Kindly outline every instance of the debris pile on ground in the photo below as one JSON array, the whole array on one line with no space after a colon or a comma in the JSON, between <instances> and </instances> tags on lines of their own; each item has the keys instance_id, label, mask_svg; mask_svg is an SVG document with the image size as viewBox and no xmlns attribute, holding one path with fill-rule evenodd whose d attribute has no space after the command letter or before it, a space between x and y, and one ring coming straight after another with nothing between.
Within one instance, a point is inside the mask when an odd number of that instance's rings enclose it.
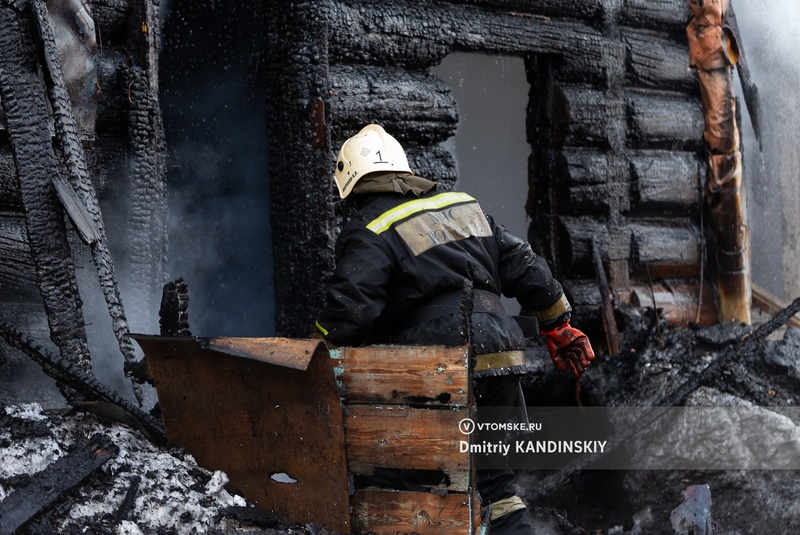
<instances>
[{"instance_id":1,"label":"debris pile on ground","mask_svg":"<svg viewBox=\"0 0 800 535\"><path fill-rule=\"evenodd\" d=\"M0 532L38 534L69 533L117 534L257 533L284 534L326 533L311 527L285 527L265 511L249 506L243 498L226 490L227 476L222 472L211 472L198 466L192 457L179 449L155 446L138 432L122 424L104 422L92 415L80 412L44 411L38 403L3 407L0 411L0 503L4 503L16 491L22 492L53 463L100 435L105 435L113 446L109 448L110 458L83 481L64 491L50 507L45 508L18 529L8 524L11 514L0 519Z\"/></svg>"},{"instance_id":2,"label":"debris pile on ground","mask_svg":"<svg viewBox=\"0 0 800 535\"><path fill-rule=\"evenodd\" d=\"M670 516L681 503L688 489L706 485L713 497L713 534L718 535L800 532L800 487L795 468L800 465L800 407L800 358L800 329L785 326L786 317L796 312L797 302L782 316L757 328L734 323L704 327L698 326L682 327L669 323L651 309L636 309L617 304L615 309L623 343L619 355L601 355L578 384L569 387L551 371L541 371L528 379L525 386L529 405L550 403L605 407L687 407L714 408L723 417L687 430L667 416L653 424L663 440L645 447L630 436L646 422L626 422L614 432L630 439L619 445L638 467L644 455L691 465L692 459L668 456L682 447L710 457L735 468L712 469L708 466L693 469L653 470L645 469L591 470L591 463L558 472L531 471L521 475L518 482L532 511L557 507L586 532L617 535L700 533L699 528L673 527ZM748 469L764 462L767 468Z\"/></svg>"}]
</instances>

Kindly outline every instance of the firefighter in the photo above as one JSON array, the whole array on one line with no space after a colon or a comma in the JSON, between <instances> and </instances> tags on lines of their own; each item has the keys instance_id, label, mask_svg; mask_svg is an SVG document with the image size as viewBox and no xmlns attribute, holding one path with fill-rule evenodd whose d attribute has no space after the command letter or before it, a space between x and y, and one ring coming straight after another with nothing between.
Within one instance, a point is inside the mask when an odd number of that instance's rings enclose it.
<instances>
[{"instance_id":1,"label":"firefighter","mask_svg":"<svg viewBox=\"0 0 800 535\"><path fill-rule=\"evenodd\" d=\"M555 366L579 378L595 355L586 336L570 324L570 305L543 258L533 253L529 244L516 237L484 213L476 200L464 192L436 192L436 183L413 174L401 144L380 126L371 123L341 145L333 176L341 198L353 201L355 212L343 228L335 244L336 267L326 287L326 303L317 317L316 329L333 346L355 346L379 343L456 346L465 343L465 320L461 311L465 287L472 288L472 342L476 359L474 368L477 406L513 407L519 400L519 374L525 372L523 332L516 320L505 312L499 295L514 298L536 317ZM514 474L510 469L479 470L477 486L485 522L489 521L492 535L534 533L527 509L514 490Z\"/></svg>"}]
</instances>

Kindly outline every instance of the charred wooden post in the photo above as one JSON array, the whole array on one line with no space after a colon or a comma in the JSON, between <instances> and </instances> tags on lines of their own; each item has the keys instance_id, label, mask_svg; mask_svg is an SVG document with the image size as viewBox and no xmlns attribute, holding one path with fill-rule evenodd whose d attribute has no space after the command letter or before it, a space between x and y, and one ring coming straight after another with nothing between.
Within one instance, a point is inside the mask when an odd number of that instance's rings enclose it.
<instances>
[{"instance_id":1,"label":"charred wooden post","mask_svg":"<svg viewBox=\"0 0 800 535\"><path fill-rule=\"evenodd\" d=\"M25 485L15 490L0 503L0 535L13 535L33 519L57 503L62 496L83 482L106 462L117 455L119 449L108 435L97 434L84 443L77 443L69 454L57 460L36 475Z\"/></svg>"},{"instance_id":2,"label":"charred wooden post","mask_svg":"<svg viewBox=\"0 0 800 535\"><path fill-rule=\"evenodd\" d=\"M163 336L191 336L191 332L189 328L188 313L189 296L187 284L182 277L164 285L162 296L161 306L159 310L160 324L160 334Z\"/></svg>"},{"instance_id":3,"label":"charred wooden post","mask_svg":"<svg viewBox=\"0 0 800 535\"><path fill-rule=\"evenodd\" d=\"M133 364L136 360L134 349L128 336L129 330L124 307L120 295L115 268L106 237L105 226L94 185L91 180L79 134L79 129L73 109L59 58L56 49L56 42L48 18L48 10L42 0L29 0L40 46L39 50L50 95L50 102L54 113L56 136L65 159L70 181L56 181L57 189L64 205L73 209L66 209L90 249L99 278L100 284L112 322L112 328L126 364ZM133 391L140 406L143 401L143 394L139 382L132 380ZM85 119L81 127L88 128ZM94 126L94 117L92 116L92 133Z\"/></svg>"},{"instance_id":4,"label":"charred wooden post","mask_svg":"<svg viewBox=\"0 0 800 535\"><path fill-rule=\"evenodd\" d=\"M723 26L728 5L728 0L707 3L688 0L693 13L687 29L692 66L697 70L705 112L705 126L704 137L708 152L708 172L706 184L706 200L712 232L718 247L717 255L719 300L719 320L724 321L733 320L750 324L751 286L749 239L746 209L743 196L740 192L742 185L742 168L738 128L736 122L736 104L732 75L732 65L738 60L738 47L730 30Z\"/></svg>"},{"instance_id":5,"label":"charred wooden post","mask_svg":"<svg viewBox=\"0 0 800 535\"><path fill-rule=\"evenodd\" d=\"M115 392L110 391L92 376L70 362L66 358L52 355L42 348L37 346L17 329L0 322L0 337L12 347L19 350L43 368L44 373L78 393L85 402L73 402L78 407L114 419L144 432L155 444L166 444L166 439L162 424L150 415L122 398Z\"/></svg>"},{"instance_id":6,"label":"charred wooden post","mask_svg":"<svg viewBox=\"0 0 800 535\"><path fill-rule=\"evenodd\" d=\"M24 13L4 2L0 7L0 85L4 113L16 165L16 175L20 183L20 195L24 209L26 234L49 324L52 338L62 355L86 372L90 372L91 364L80 297L62 209L59 202L51 179L59 173L59 165L50 139L48 106L45 84L41 77L29 21Z\"/></svg>"},{"instance_id":7,"label":"charred wooden post","mask_svg":"<svg viewBox=\"0 0 800 535\"><path fill-rule=\"evenodd\" d=\"M269 116L267 127L269 146L275 148L269 155L271 217L274 240L273 251L275 278L279 283L275 285L277 334L304 338L310 334L317 308L324 298L322 291L325 275L333 267L333 253L334 191L332 176L334 160L330 138L331 116L328 74L328 29L325 25L329 2L270 2L265 6L270 38L267 48L267 65L271 73L267 96L267 109Z\"/></svg>"},{"instance_id":8,"label":"charred wooden post","mask_svg":"<svg viewBox=\"0 0 800 535\"><path fill-rule=\"evenodd\" d=\"M143 314L156 309L166 270L167 235L166 230L166 145L159 100L158 67L157 53L160 39L156 7L151 0L134 0L130 6L129 33L133 38L131 50L133 60L124 68L123 77L127 93L128 115L128 139L131 156L128 168L128 192L130 199L126 225L126 244L131 286L137 289L132 296L132 308Z\"/></svg>"}]
</instances>

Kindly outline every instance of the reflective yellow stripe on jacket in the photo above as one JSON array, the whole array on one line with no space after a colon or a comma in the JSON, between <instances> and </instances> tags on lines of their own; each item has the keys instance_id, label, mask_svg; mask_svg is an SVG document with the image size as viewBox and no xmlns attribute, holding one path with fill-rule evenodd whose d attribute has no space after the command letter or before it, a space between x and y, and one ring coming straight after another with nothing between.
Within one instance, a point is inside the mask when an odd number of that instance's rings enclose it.
<instances>
[{"instance_id":1,"label":"reflective yellow stripe on jacket","mask_svg":"<svg viewBox=\"0 0 800 535\"><path fill-rule=\"evenodd\" d=\"M385 212L368 224L367 228L376 234L380 234L390 228L394 224L407 218L412 215L429 210L437 210L454 204L475 201L474 197L462 192L446 192L427 198L415 199L402 204Z\"/></svg>"}]
</instances>

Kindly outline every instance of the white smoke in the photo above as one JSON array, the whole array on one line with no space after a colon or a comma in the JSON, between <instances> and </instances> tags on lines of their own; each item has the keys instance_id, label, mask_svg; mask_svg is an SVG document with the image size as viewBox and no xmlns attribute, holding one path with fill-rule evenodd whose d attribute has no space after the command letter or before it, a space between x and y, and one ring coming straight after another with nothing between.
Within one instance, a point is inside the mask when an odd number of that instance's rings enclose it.
<instances>
[{"instance_id":1,"label":"white smoke","mask_svg":"<svg viewBox=\"0 0 800 535\"><path fill-rule=\"evenodd\" d=\"M754 282L787 300L800 295L800 224L796 216L800 194L800 155L797 151L800 116L797 99L800 88L800 48L797 43L800 27L800 4L793 0L774 1L766 0L733 0L732 5L740 30L740 44L754 82L758 89L760 101L761 152L747 125L743 129L743 144L748 197ZM744 108L743 117L748 118Z\"/></svg>"}]
</instances>

